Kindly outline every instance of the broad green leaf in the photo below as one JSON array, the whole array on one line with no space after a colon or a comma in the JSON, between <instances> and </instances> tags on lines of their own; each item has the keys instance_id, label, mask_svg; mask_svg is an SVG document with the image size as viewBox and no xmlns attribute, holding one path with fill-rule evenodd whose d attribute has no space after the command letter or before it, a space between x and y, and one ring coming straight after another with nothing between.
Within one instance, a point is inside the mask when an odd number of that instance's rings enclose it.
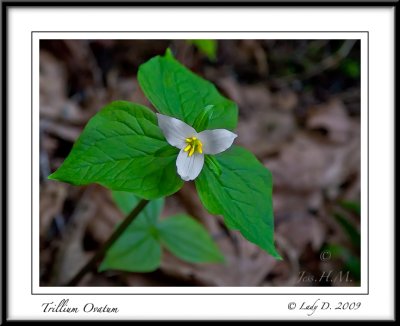
<instances>
[{"instance_id":1,"label":"broad green leaf","mask_svg":"<svg viewBox=\"0 0 400 326\"><path fill-rule=\"evenodd\" d=\"M112 197L114 201L123 214L128 215L135 207L140 202L140 198L135 195L132 193L120 191L112 191ZM150 205L150 203L146 205Z\"/></svg>"},{"instance_id":2,"label":"broad green leaf","mask_svg":"<svg viewBox=\"0 0 400 326\"><path fill-rule=\"evenodd\" d=\"M112 270L120 270L132 272L150 272L155 270L159 267L161 260L161 247L159 242L150 230L150 227L148 230L141 228L133 228L128 232L126 230L107 252L103 261L99 267L99 271Z\"/></svg>"},{"instance_id":3,"label":"broad green leaf","mask_svg":"<svg viewBox=\"0 0 400 326\"><path fill-rule=\"evenodd\" d=\"M205 160L208 167L211 170L218 176L220 176L222 172L221 169L221 167L218 162L214 157L214 155L205 155Z\"/></svg>"},{"instance_id":4,"label":"broad green leaf","mask_svg":"<svg viewBox=\"0 0 400 326\"><path fill-rule=\"evenodd\" d=\"M137 217L127 228L120 237L111 247L107 252L103 261L99 268L99 271L110 270L110 269L134 272L148 272L153 271L159 267L161 259L161 248L159 238L159 233L156 226L165 200L161 198L148 203L141 213ZM131 193L115 191L112 194L114 200L123 213L127 214L139 203L140 199Z\"/></svg>"},{"instance_id":5,"label":"broad green leaf","mask_svg":"<svg viewBox=\"0 0 400 326\"><path fill-rule=\"evenodd\" d=\"M212 115L212 111L214 107L214 105L207 105L197 117L193 123L192 127L196 130L205 130L209 122L209 120Z\"/></svg>"},{"instance_id":6,"label":"broad green leaf","mask_svg":"<svg viewBox=\"0 0 400 326\"><path fill-rule=\"evenodd\" d=\"M274 244L274 223L272 201L272 178L271 174L251 153L244 149L233 145L229 150L214 156L221 168L221 174L216 173L214 167L209 164L209 160L206 160L202 171L199 176L195 181L197 190L201 201L210 213L223 216L225 222L229 228L239 230L246 239L254 243L275 257L280 258Z\"/></svg>"},{"instance_id":7,"label":"broad green leaf","mask_svg":"<svg viewBox=\"0 0 400 326\"><path fill-rule=\"evenodd\" d=\"M195 129L199 132L206 129L216 129L221 128L233 130L237 125L238 110L236 104L219 94L219 93L213 84L203 79L189 70L174 59L171 53L168 50L165 56L156 56L140 66L138 74L138 80L143 91L147 97L158 111L163 114L177 118L193 126L197 118L206 110L207 116L201 119L206 122L201 124L200 129ZM212 110L209 109L212 104Z\"/></svg>"},{"instance_id":8,"label":"broad green leaf","mask_svg":"<svg viewBox=\"0 0 400 326\"><path fill-rule=\"evenodd\" d=\"M158 225L159 234L161 241L169 251L179 258L186 261L194 263L215 262L219 262L223 261L223 256L214 242L208 233L202 225L192 218L182 214L180 215L172 216L160 221Z\"/></svg>"},{"instance_id":9,"label":"broad green leaf","mask_svg":"<svg viewBox=\"0 0 400 326\"><path fill-rule=\"evenodd\" d=\"M113 190L126 191L131 192L142 198L153 199L172 194L181 188L183 182L176 172L176 160L178 149L172 150L170 145L166 141L157 123L157 119L154 113L144 106L124 101L116 101L106 106L90 120L72 149L70 153L58 170L48 177L76 185L86 185L92 183L98 183Z\"/></svg>"},{"instance_id":10,"label":"broad green leaf","mask_svg":"<svg viewBox=\"0 0 400 326\"><path fill-rule=\"evenodd\" d=\"M105 257L98 271L111 270L120 270L134 272L148 272L153 271L159 267L161 259L161 243L175 255L180 258L187 261L196 263L205 262L218 262L223 260L223 256L205 229L197 222L193 219L185 215L179 215L171 217L165 220L159 221L159 217L164 203L164 199L158 199L150 202L107 252ZM136 206L140 199L131 193L114 191L112 194L114 199L121 211L127 214Z\"/></svg>"},{"instance_id":11,"label":"broad green leaf","mask_svg":"<svg viewBox=\"0 0 400 326\"><path fill-rule=\"evenodd\" d=\"M127 215L137 206L141 199L132 193L119 191L112 191L112 197L115 202L120 210L126 215ZM164 205L164 197L159 199L150 201L145 208L141 214L147 215L149 220L153 221L153 224L155 224L159 217L161 213L162 209Z\"/></svg>"},{"instance_id":12,"label":"broad green leaf","mask_svg":"<svg viewBox=\"0 0 400 326\"><path fill-rule=\"evenodd\" d=\"M198 48L200 52L206 55L209 59L213 61L216 59L217 53L217 48L218 44L216 40L188 40L188 42L192 44Z\"/></svg>"}]
</instances>

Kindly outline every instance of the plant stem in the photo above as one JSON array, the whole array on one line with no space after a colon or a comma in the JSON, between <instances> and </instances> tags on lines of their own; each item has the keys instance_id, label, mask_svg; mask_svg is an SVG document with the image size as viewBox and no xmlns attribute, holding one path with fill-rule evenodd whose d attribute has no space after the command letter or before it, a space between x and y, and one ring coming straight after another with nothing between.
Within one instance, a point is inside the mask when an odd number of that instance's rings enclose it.
<instances>
[{"instance_id":1,"label":"plant stem","mask_svg":"<svg viewBox=\"0 0 400 326\"><path fill-rule=\"evenodd\" d=\"M112 234L109 238L104 244L88 262L81 269L65 286L73 286L79 283L79 282L87 273L91 271L96 267L96 263L101 259L102 259L107 251L121 235L125 230L131 223L139 214L149 202L148 200L142 199L137 205Z\"/></svg>"}]
</instances>

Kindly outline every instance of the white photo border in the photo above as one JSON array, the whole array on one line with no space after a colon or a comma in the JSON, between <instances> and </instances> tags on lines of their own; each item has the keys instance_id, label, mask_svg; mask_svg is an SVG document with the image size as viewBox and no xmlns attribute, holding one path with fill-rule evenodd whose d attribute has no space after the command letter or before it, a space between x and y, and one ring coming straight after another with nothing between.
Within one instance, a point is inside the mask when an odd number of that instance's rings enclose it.
<instances>
[{"instance_id":1,"label":"white photo border","mask_svg":"<svg viewBox=\"0 0 400 326\"><path fill-rule=\"evenodd\" d=\"M233 8L151 8L147 7L105 8L44 8L8 7L7 40L8 76L7 80L8 140L8 170L9 174L7 224L7 315L9 320L63 320L67 319L100 320L185 320L189 319L210 320L236 320L240 319L267 320L329 320L333 318L339 320L381 319L394 320L394 192L394 81L394 27L395 7L316 7L265 7ZM83 293L65 293L73 288L57 287L39 287L38 276L34 285L32 270L38 272L37 266L33 266L39 237L34 238L37 227L33 214L38 208L39 184L28 186L28 180L38 179L38 171L27 165L30 160L37 161L38 135L33 134L33 128L40 121L30 110L30 102L38 101L38 72L32 62L36 62L34 35L39 32L43 35L52 30L62 33L86 30L96 33L109 26L110 32L129 31L158 33L163 30L182 32L182 27L197 33L205 29L204 33L216 30L231 32L237 30L238 20L247 22L241 25L245 32L280 31L288 32L292 30L306 34L320 30L326 33L367 33L367 52L367 60L361 60L361 107L368 107L367 133L363 123L361 139L368 142L367 150L361 147L361 155L370 159L366 164L368 179L361 181L362 208L368 203L367 226L368 242L363 232L366 226L362 224L362 256L367 249L368 262L362 257L362 270L361 293L343 293L343 288L338 288L342 293L313 293L316 289L305 287L299 288L308 293L292 293L290 288L283 288L288 293L237 293L239 288L232 288L233 292L220 295L203 293L143 294L104 293L106 288L101 288L99 293L92 293L96 288L76 287ZM68 299L71 306L85 307L89 302L99 306L117 306L120 311L114 315L81 311L77 314L43 312L43 304L47 302L60 302ZM305 303L312 305L323 301L331 302L333 310L319 311L310 315L298 308ZM360 310L336 310L338 302L362 302ZM362 191L370 185L370 195ZM368 80L363 79L364 72L368 70ZM363 283L367 266L367 284ZM197 287L190 287L189 292L198 291ZM278 288L263 288L261 290L274 290ZM259 288L251 288L252 292L257 292ZM34 241L33 246L29 245L28 240Z\"/></svg>"}]
</instances>

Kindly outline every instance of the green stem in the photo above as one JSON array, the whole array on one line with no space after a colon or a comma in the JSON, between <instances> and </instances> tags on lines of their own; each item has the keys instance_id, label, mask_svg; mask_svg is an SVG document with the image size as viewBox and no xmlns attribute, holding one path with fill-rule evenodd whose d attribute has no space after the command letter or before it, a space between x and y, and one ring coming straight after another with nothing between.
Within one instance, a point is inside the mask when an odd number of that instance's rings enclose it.
<instances>
[{"instance_id":1,"label":"green stem","mask_svg":"<svg viewBox=\"0 0 400 326\"><path fill-rule=\"evenodd\" d=\"M96 253L81 269L65 286L72 286L77 285L84 276L95 268L98 261L102 259L107 251L121 235L125 230L131 223L139 214L149 202L148 200L142 199L138 204L125 219L117 228L112 234L109 238L104 244Z\"/></svg>"}]
</instances>

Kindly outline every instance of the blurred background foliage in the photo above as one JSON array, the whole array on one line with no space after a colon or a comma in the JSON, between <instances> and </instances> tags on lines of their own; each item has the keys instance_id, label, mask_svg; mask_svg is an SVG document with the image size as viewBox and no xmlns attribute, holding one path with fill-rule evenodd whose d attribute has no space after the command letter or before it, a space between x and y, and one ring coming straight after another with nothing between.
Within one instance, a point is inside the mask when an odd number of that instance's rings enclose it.
<instances>
[{"instance_id":1,"label":"blurred background foliage","mask_svg":"<svg viewBox=\"0 0 400 326\"><path fill-rule=\"evenodd\" d=\"M357 286L360 280L360 131L360 42L353 40L41 40L40 49L40 280L43 287L67 282L107 239L123 215L114 202L110 191L97 185L77 187L45 179L63 162L88 120L106 104L114 100L127 100L151 106L139 88L136 77L139 65L170 47L179 61L198 74L213 82L223 94L236 102L239 108L238 144L248 148L271 170L274 180L274 206L277 248L285 260L277 261L233 231L227 230L220 217L208 214L201 205L192 183L186 183L182 190L167 199L160 218L183 213L191 215L206 228L225 257L225 263L199 264L183 262L164 249L160 267L152 273L140 273L109 271L88 275L81 282L81 286ZM329 255L320 256L327 251Z\"/></svg>"}]
</instances>

